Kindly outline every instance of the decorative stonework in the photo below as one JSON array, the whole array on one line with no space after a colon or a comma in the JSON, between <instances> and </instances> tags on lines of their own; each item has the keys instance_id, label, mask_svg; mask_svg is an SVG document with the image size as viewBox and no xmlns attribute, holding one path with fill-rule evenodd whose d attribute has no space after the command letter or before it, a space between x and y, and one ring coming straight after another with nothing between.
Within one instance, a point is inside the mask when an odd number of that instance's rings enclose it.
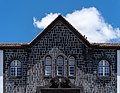
<instances>
[{"instance_id":1,"label":"decorative stonework","mask_svg":"<svg viewBox=\"0 0 120 93\"><path fill-rule=\"evenodd\" d=\"M82 40L75 34L71 30L68 26L61 21L59 19L59 21L55 23L52 27L53 28L48 29L48 32L44 35L39 38L39 37L35 40L34 44L33 44L28 47L21 48L15 49L4 49L4 93L36 93L37 86L38 87L44 87L49 84L49 83L51 79L52 78L56 77L56 60L59 55L62 55L64 59L64 77L65 77L69 78L70 82L76 86L78 87L82 87L84 91L84 93L116 93L117 89L117 79L116 72L117 74L116 67L116 60L117 56L116 53L116 49L93 48L90 47ZM111 76L107 78L98 78L97 71L98 73L98 64L101 59L107 60L110 63L111 67ZM12 78L9 73L10 71L10 62L15 59L20 60L22 63L22 77L18 78ZM44 72L44 67L45 57L49 54L52 58L52 76L50 77L45 77ZM76 67L76 73L75 77L69 77L68 74L68 60L71 55L75 57Z\"/></svg>"}]
</instances>

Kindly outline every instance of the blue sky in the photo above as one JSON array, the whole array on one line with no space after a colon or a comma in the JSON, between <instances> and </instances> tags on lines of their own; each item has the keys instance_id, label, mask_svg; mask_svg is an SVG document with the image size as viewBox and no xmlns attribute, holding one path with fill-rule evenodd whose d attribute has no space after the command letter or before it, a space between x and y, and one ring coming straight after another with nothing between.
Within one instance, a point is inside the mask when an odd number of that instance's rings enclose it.
<instances>
[{"instance_id":1,"label":"blue sky","mask_svg":"<svg viewBox=\"0 0 120 93\"><path fill-rule=\"evenodd\" d=\"M0 38L0 42L29 42L42 30L35 27L34 28L33 21L33 17L38 18L36 19L41 19L47 15L45 14L54 13L60 13L63 15L67 15L65 14L70 13L76 10L79 10L83 8L95 7L101 14L103 18L104 18L106 22L112 25L112 27L119 28L120 26L120 11L119 13L120 5L120 0L109 0L111 1L105 0L0 0Z\"/></svg>"},{"instance_id":2,"label":"blue sky","mask_svg":"<svg viewBox=\"0 0 120 93\"><path fill-rule=\"evenodd\" d=\"M58 16L58 13L62 14L67 19L81 32L90 38L91 42L92 41L98 40L95 42L120 42L120 29L119 31L120 25L120 0L0 0L0 43L23 42L28 42L32 41L47 25L45 22L51 23L45 20L47 20L47 18L53 18L53 20L57 14ZM2 77L0 77L0 89L0 93L2 93ZM82 29L81 31L82 27L87 28L88 26L88 29ZM77 22L74 20L78 20L78 24L74 24ZM93 20L91 17L91 15L93 15ZM85 25L83 25L84 21L85 20ZM80 19L83 17L84 20ZM99 31L94 31L97 29ZM90 28L90 33L89 33L89 29ZM91 18L93 22L90 20ZM77 13L75 11L76 9ZM97 25L94 24L98 23L97 24ZM0 70L1 72L1 71L2 67ZM0 75L1 75L1 73L0 71ZM81 14L83 13L84 15ZM88 23L86 22L89 21ZM40 25L43 24L42 26ZM93 27L90 26L92 25Z\"/></svg>"}]
</instances>

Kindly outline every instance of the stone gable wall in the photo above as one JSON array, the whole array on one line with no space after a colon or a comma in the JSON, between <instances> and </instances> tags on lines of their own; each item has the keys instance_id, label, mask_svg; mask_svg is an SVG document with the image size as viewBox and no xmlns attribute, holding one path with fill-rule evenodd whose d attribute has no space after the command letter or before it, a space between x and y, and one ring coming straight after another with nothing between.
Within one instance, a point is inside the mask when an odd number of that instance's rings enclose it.
<instances>
[{"instance_id":1,"label":"stone gable wall","mask_svg":"<svg viewBox=\"0 0 120 93\"><path fill-rule=\"evenodd\" d=\"M4 51L4 55L5 59L4 60L5 64L4 73L5 81L4 79L5 87L5 93L17 93L14 91L18 90L23 92L16 92L19 93L36 93L36 88L39 86L45 86L49 83L51 78L46 78L44 75L44 66L45 56L49 55L52 57L53 65L54 67L55 65L56 59L58 55L62 55L64 58L64 76L68 78L68 74L67 63L69 58L72 54L75 58L76 64L76 74L75 78L69 78L72 84L73 84L79 87L80 86L84 87L84 92L87 93L116 93L116 50L114 49L93 49L89 48L85 45L82 42L77 36L61 22L58 22L53 28L49 29L49 30L42 38L38 39L34 45L32 45L28 50L30 51L26 51L22 49L18 49L14 50L15 49L9 49ZM14 82L18 79L13 79L9 77L9 65L7 65L11 62L11 58L17 58L21 60L23 64L23 70L24 76L21 78L17 80L20 81L26 81L19 84L17 85L16 86ZM97 78L98 62L103 59L104 60L105 59L109 61L111 65L111 77L110 77L106 79ZM55 67L53 71L52 77L56 76L56 71ZM11 86L11 89L9 89L9 86Z\"/></svg>"}]
</instances>

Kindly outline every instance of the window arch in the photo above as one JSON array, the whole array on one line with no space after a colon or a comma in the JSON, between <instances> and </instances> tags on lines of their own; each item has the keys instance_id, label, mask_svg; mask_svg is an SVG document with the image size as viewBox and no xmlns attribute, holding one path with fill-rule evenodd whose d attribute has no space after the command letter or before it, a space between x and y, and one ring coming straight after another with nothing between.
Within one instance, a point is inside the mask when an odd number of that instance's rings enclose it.
<instances>
[{"instance_id":1,"label":"window arch","mask_svg":"<svg viewBox=\"0 0 120 93\"><path fill-rule=\"evenodd\" d=\"M21 76L22 74L21 62L18 60L13 60L10 65L10 76Z\"/></svg>"},{"instance_id":2,"label":"window arch","mask_svg":"<svg viewBox=\"0 0 120 93\"><path fill-rule=\"evenodd\" d=\"M45 59L45 74L46 76L50 76L51 74L52 61L51 57L49 56L48 55Z\"/></svg>"},{"instance_id":3,"label":"window arch","mask_svg":"<svg viewBox=\"0 0 120 93\"><path fill-rule=\"evenodd\" d=\"M98 65L98 76L110 76L110 65L108 61L106 60L101 60Z\"/></svg>"},{"instance_id":4,"label":"window arch","mask_svg":"<svg viewBox=\"0 0 120 93\"><path fill-rule=\"evenodd\" d=\"M72 55L69 59L68 63L69 67L69 76L74 76L75 74L75 59Z\"/></svg>"},{"instance_id":5,"label":"window arch","mask_svg":"<svg viewBox=\"0 0 120 93\"><path fill-rule=\"evenodd\" d=\"M57 76L63 76L64 63L64 60L62 56L58 56L57 61Z\"/></svg>"}]
</instances>

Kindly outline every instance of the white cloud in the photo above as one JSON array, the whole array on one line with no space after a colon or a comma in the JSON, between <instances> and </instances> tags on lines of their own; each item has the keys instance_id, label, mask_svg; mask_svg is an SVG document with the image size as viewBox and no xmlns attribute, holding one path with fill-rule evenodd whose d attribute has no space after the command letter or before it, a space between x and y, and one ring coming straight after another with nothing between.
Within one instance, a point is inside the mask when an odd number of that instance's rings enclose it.
<instances>
[{"instance_id":1,"label":"white cloud","mask_svg":"<svg viewBox=\"0 0 120 93\"><path fill-rule=\"evenodd\" d=\"M119 28L114 28L109 24L107 22L106 23L104 19L98 10L94 7L89 7L91 8L84 8L80 10L77 10L71 13L69 13L64 16L66 20L72 24L81 34L86 36L90 42L111 42L113 40L120 40L120 32ZM43 17L40 21L35 18L35 17L33 18L34 22L35 23L33 23L35 27L42 29L46 28L60 13L49 13L51 14L47 14L44 18Z\"/></svg>"},{"instance_id":2,"label":"white cloud","mask_svg":"<svg viewBox=\"0 0 120 93\"><path fill-rule=\"evenodd\" d=\"M41 21L38 21L35 17L33 18L34 24L33 22L34 26L35 26L42 29L48 26L60 13L53 13L55 14L51 13L49 14L47 14L46 17L42 18Z\"/></svg>"},{"instance_id":3,"label":"white cloud","mask_svg":"<svg viewBox=\"0 0 120 93\"><path fill-rule=\"evenodd\" d=\"M0 93L3 93L3 76L0 76Z\"/></svg>"}]
</instances>

